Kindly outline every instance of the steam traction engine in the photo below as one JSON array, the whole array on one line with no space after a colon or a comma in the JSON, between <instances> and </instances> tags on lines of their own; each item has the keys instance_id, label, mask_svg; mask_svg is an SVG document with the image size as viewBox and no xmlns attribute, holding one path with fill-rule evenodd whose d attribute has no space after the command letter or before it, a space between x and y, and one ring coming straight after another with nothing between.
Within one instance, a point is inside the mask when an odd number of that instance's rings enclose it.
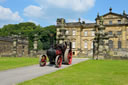
<instances>
[{"instance_id":1,"label":"steam traction engine","mask_svg":"<svg viewBox=\"0 0 128 85\"><path fill-rule=\"evenodd\" d=\"M47 54L47 56L45 55L42 55L41 58L40 62L40 66L45 66L46 65L47 57L48 56L48 57L50 64L55 64L57 68L58 66L58 68L61 67L62 63L70 65L72 62L72 55L71 42L70 43L66 43L65 41L65 43L54 45L56 46L49 48L51 49L48 49L46 54Z\"/></svg>"}]
</instances>

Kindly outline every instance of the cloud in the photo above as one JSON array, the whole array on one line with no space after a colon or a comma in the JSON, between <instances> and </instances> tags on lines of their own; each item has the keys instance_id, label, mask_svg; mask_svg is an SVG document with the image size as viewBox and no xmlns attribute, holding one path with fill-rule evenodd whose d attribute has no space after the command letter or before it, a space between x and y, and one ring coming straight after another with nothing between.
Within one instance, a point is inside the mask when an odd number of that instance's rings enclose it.
<instances>
[{"instance_id":1,"label":"cloud","mask_svg":"<svg viewBox=\"0 0 128 85\"><path fill-rule=\"evenodd\" d=\"M24 9L24 16L36 18L39 18L43 16L44 15L43 8L42 8L38 6L31 5L27 7Z\"/></svg>"},{"instance_id":2,"label":"cloud","mask_svg":"<svg viewBox=\"0 0 128 85\"><path fill-rule=\"evenodd\" d=\"M95 0L35 0L38 1L41 6L55 6L61 8L71 9L71 10L80 12L87 11L94 6L95 2Z\"/></svg>"},{"instance_id":3,"label":"cloud","mask_svg":"<svg viewBox=\"0 0 128 85\"><path fill-rule=\"evenodd\" d=\"M8 24L15 23L23 21L23 19L19 16L18 12L13 12L9 9L11 8L5 8L1 6L0 7L0 24L1 28L4 24Z\"/></svg>"},{"instance_id":4,"label":"cloud","mask_svg":"<svg viewBox=\"0 0 128 85\"><path fill-rule=\"evenodd\" d=\"M95 1L97 0L34 0L37 2L36 5L30 5L24 8L24 13L23 13L26 18L28 18L28 20L33 20L39 22L39 23L43 23L45 25L50 24L54 24L57 18L62 18L69 19L78 18L78 17L83 15L83 13L85 13L95 5ZM92 22L88 20L86 20L89 22Z\"/></svg>"}]
</instances>

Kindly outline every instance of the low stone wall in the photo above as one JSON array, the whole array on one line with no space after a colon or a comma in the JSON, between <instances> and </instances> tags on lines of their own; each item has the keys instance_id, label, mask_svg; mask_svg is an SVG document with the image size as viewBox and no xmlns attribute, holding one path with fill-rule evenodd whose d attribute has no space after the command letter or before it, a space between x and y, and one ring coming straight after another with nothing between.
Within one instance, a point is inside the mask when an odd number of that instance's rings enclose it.
<instances>
[{"instance_id":1,"label":"low stone wall","mask_svg":"<svg viewBox=\"0 0 128 85\"><path fill-rule=\"evenodd\" d=\"M109 55L110 56L105 57L105 59L109 59L120 60L127 60L128 58L128 49L113 49L115 50L110 50Z\"/></svg>"},{"instance_id":2,"label":"low stone wall","mask_svg":"<svg viewBox=\"0 0 128 85\"><path fill-rule=\"evenodd\" d=\"M128 60L128 56L108 56L110 57L106 57L105 59L109 59L116 60Z\"/></svg>"},{"instance_id":3,"label":"low stone wall","mask_svg":"<svg viewBox=\"0 0 128 85\"><path fill-rule=\"evenodd\" d=\"M3 38L5 39L1 38L0 39L0 56L6 56L4 55L9 56L11 56L13 53L13 41L12 40L8 38Z\"/></svg>"},{"instance_id":4,"label":"low stone wall","mask_svg":"<svg viewBox=\"0 0 128 85\"><path fill-rule=\"evenodd\" d=\"M28 40L27 42L26 38L21 38L17 37L13 38L15 37L0 37L0 57L11 57L9 56L17 57L15 56L19 57L24 56L28 56Z\"/></svg>"}]
</instances>

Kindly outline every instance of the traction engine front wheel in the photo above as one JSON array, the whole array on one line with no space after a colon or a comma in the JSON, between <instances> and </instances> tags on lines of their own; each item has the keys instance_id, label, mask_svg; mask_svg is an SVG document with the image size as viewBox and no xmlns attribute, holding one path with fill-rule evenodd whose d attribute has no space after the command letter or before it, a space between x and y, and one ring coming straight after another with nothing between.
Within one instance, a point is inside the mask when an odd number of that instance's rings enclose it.
<instances>
[{"instance_id":1,"label":"traction engine front wheel","mask_svg":"<svg viewBox=\"0 0 128 85\"><path fill-rule=\"evenodd\" d=\"M57 68L60 68L62 64L62 60L63 60L61 55L59 55L56 57L55 64Z\"/></svg>"},{"instance_id":2,"label":"traction engine front wheel","mask_svg":"<svg viewBox=\"0 0 128 85\"><path fill-rule=\"evenodd\" d=\"M42 55L40 61L40 66L42 67L46 65L47 59L45 55Z\"/></svg>"}]
</instances>

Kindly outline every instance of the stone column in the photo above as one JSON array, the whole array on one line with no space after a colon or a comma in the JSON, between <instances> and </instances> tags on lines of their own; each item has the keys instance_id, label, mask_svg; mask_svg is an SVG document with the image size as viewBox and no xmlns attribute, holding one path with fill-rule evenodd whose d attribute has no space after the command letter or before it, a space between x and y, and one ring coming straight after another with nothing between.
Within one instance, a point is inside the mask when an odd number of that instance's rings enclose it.
<instances>
[{"instance_id":1,"label":"stone column","mask_svg":"<svg viewBox=\"0 0 128 85\"><path fill-rule=\"evenodd\" d=\"M93 53L94 51L93 58L96 59L103 59L108 56L108 50L109 52L108 45L108 41L109 39L108 34L109 33L105 32L105 26L103 24L103 17L100 17L100 21L99 25L97 25L96 29L95 27L96 32L95 35L96 35L94 39L94 44Z\"/></svg>"},{"instance_id":2,"label":"stone column","mask_svg":"<svg viewBox=\"0 0 128 85\"><path fill-rule=\"evenodd\" d=\"M33 48L34 46L33 51L34 56L37 55L37 47L38 45L37 40L38 42L37 34L35 34L34 37L34 41Z\"/></svg>"},{"instance_id":3,"label":"stone column","mask_svg":"<svg viewBox=\"0 0 128 85\"><path fill-rule=\"evenodd\" d=\"M28 56L29 52L28 44L29 45L28 37L27 36L24 40L24 44L25 42L24 47L24 55L27 56Z\"/></svg>"},{"instance_id":4,"label":"stone column","mask_svg":"<svg viewBox=\"0 0 128 85\"><path fill-rule=\"evenodd\" d=\"M13 56L15 56L16 58L17 54L17 38L18 36L17 35L13 35Z\"/></svg>"},{"instance_id":5,"label":"stone column","mask_svg":"<svg viewBox=\"0 0 128 85\"><path fill-rule=\"evenodd\" d=\"M18 40L17 51L17 55L18 57L22 57L23 55L23 38L21 33L18 34L17 42Z\"/></svg>"}]
</instances>

